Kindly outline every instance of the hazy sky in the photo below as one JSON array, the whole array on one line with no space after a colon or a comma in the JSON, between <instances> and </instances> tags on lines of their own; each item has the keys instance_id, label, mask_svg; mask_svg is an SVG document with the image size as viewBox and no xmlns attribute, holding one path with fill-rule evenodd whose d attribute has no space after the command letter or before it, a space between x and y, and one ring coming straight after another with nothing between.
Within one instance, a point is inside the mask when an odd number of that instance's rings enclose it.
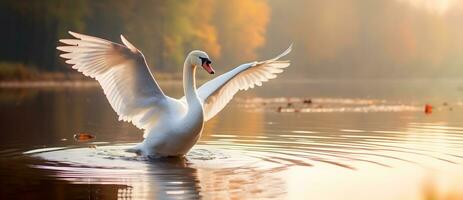
<instances>
[{"instance_id":1,"label":"hazy sky","mask_svg":"<svg viewBox=\"0 0 463 200\"><path fill-rule=\"evenodd\" d=\"M267 28L265 45L260 50L260 55L271 55L284 48L291 42L295 43L294 53L290 57L294 64L289 72L296 76L313 77L341 77L345 78L358 77L463 77L463 2L459 0L326 0L295 0L289 1L269 0L271 10L270 19Z\"/></svg>"}]
</instances>

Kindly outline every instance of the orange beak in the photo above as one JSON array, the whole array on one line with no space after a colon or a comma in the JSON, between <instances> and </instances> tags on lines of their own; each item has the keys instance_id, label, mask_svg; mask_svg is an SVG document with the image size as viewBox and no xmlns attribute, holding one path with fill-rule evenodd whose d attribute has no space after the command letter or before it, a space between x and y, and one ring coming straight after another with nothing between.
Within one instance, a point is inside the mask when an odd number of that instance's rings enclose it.
<instances>
[{"instance_id":1,"label":"orange beak","mask_svg":"<svg viewBox=\"0 0 463 200\"><path fill-rule=\"evenodd\" d=\"M215 72L213 68L211 67L210 63L206 62L202 64L202 67L210 74L214 74Z\"/></svg>"}]
</instances>

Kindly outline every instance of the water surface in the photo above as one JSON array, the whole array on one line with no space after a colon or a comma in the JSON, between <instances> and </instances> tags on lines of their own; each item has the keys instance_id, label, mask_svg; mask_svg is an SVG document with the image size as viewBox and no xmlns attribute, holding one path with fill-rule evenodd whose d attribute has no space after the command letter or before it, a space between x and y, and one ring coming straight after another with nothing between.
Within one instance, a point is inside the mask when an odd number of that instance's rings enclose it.
<instances>
[{"instance_id":1,"label":"water surface","mask_svg":"<svg viewBox=\"0 0 463 200\"><path fill-rule=\"evenodd\" d=\"M142 132L130 124L118 121L99 87L11 89L0 89L1 126L0 143L0 194L3 198L34 199L206 199L381 199L463 199L463 93L463 82L447 80L369 80L347 81L324 80L313 81L272 82L259 89L240 94L216 117L207 123L200 141L185 158L153 160L146 160L123 150L142 140ZM180 84L162 84L163 88L174 97L181 97ZM73 139L75 133L89 133L97 137L89 141L80 142ZM434 106L431 114L424 114L425 103Z\"/></svg>"}]
</instances>

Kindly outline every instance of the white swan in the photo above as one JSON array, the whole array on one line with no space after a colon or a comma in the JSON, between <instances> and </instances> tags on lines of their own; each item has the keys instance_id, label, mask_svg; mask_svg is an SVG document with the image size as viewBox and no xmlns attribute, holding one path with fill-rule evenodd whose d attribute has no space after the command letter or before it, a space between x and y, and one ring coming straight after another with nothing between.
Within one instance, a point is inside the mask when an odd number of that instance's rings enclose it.
<instances>
[{"instance_id":1,"label":"white swan","mask_svg":"<svg viewBox=\"0 0 463 200\"><path fill-rule=\"evenodd\" d=\"M290 62L277 60L291 51L291 46L280 55L272 59L263 61L243 64L209 81L196 90L195 71L197 66L202 66L209 74L214 74L209 57L204 51L195 50L189 53L184 63L183 74L183 84L185 96L180 99L175 99L165 95L153 77L142 53L133 45L121 35L122 45L92 36L68 32L77 39L63 39L59 41L67 45L57 47L57 49L66 53L59 55L66 59L66 63L71 64L73 68L87 76L94 78L100 83L109 102L118 115L120 120L131 122L137 127L144 130L144 141L135 146L131 150L146 156L180 156L186 154L198 140L201 134L204 122L209 120L225 107L225 106L239 90L246 90L276 77L276 73L281 73L283 69L289 66Z\"/></svg>"}]
</instances>

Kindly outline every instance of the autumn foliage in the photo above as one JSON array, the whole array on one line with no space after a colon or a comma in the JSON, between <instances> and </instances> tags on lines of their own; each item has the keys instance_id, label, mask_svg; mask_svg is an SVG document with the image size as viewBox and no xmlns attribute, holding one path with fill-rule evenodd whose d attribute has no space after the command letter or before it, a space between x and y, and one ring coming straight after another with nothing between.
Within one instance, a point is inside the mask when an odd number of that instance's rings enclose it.
<instances>
[{"instance_id":1,"label":"autumn foliage","mask_svg":"<svg viewBox=\"0 0 463 200\"><path fill-rule=\"evenodd\" d=\"M1 38L9 38L4 46L5 53L0 56L0 60L18 61L37 66L42 70L49 71L66 69L56 55L55 49L58 38L69 37L67 31L71 30L108 39L114 41L119 41L119 34L123 34L144 53L151 68L155 71L178 72L182 65L186 54L193 49L205 50L216 61L223 59L234 63L256 57L256 50L264 45L266 28L270 10L265 0L251 0L241 1L237 0L225 1L203 0L171 0L167 1L155 0L105 0L97 1L83 0L75 1L53 0L34 1L20 0L6 0L0 3L0 15L3 25L8 31L0 33ZM27 51L8 51L13 48L25 49ZM8 35L8 32L15 32L15 35ZM18 45L15 41L21 41Z\"/></svg>"}]
</instances>

